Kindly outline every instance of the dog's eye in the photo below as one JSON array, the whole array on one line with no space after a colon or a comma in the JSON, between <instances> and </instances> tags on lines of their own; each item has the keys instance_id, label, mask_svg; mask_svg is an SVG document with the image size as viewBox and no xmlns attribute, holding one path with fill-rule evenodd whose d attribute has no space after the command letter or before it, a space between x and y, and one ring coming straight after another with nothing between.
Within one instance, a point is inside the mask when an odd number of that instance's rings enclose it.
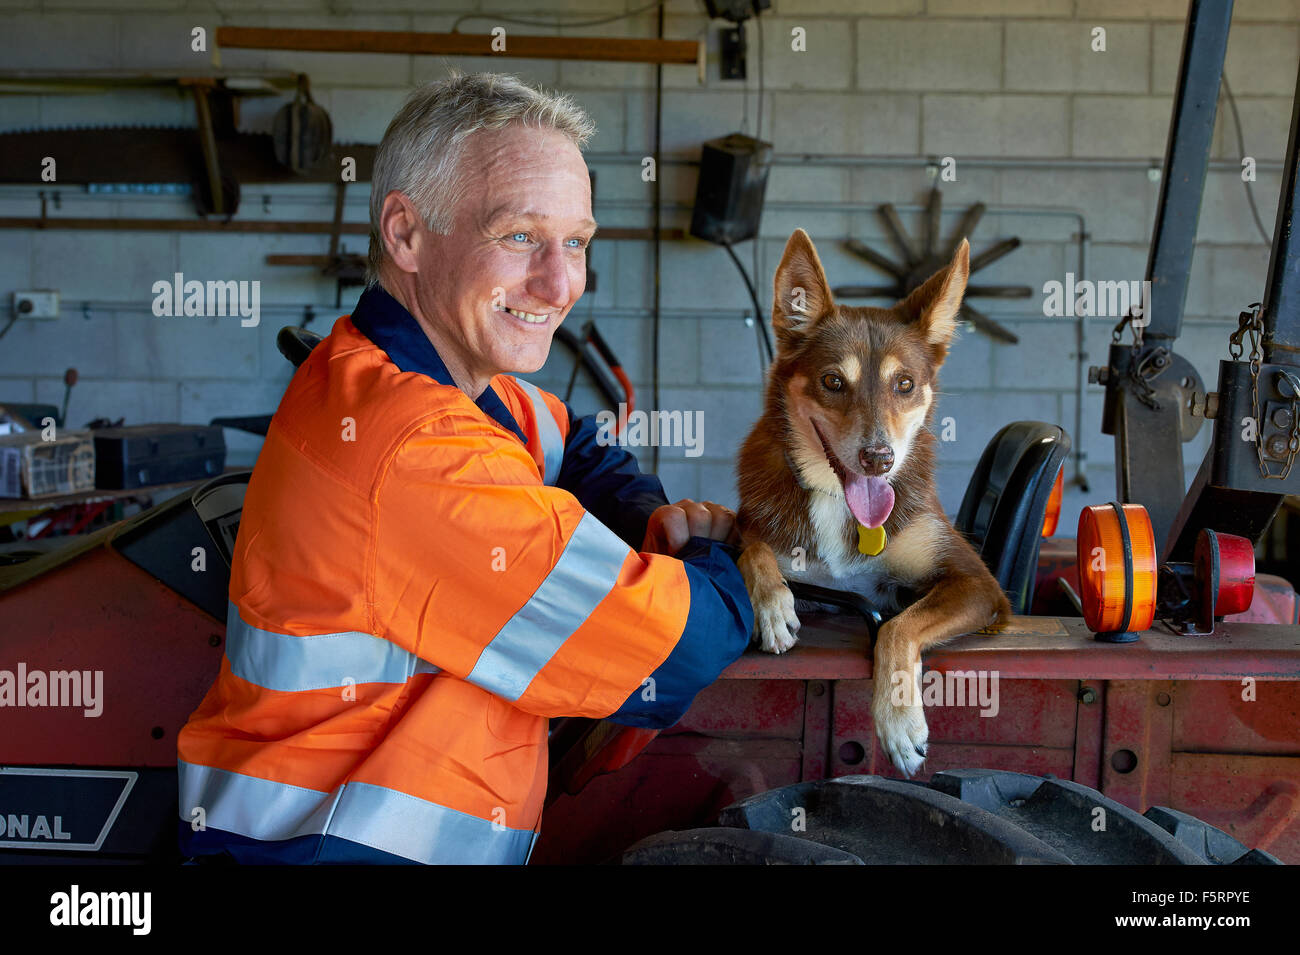
<instances>
[{"instance_id":1,"label":"dog's eye","mask_svg":"<svg viewBox=\"0 0 1300 955\"><path fill-rule=\"evenodd\" d=\"M821 382L826 389L832 391L840 391L843 385L841 378L839 376L831 374L827 374L822 377Z\"/></svg>"},{"instance_id":2,"label":"dog's eye","mask_svg":"<svg viewBox=\"0 0 1300 955\"><path fill-rule=\"evenodd\" d=\"M907 393L912 391L914 386L913 380L909 377L904 376L904 377L899 378L896 386L898 391L902 393Z\"/></svg>"}]
</instances>

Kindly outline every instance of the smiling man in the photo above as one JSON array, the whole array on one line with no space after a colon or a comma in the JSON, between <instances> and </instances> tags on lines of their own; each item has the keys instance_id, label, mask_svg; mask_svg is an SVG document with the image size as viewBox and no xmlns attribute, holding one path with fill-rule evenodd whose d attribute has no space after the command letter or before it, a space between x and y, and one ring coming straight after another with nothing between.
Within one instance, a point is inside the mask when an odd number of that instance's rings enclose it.
<instances>
[{"instance_id":1,"label":"smiling man","mask_svg":"<svg viewBox=\"0 0 1300 955\"><path fill-rule=\"evenodd\" d=\"M658 479L640 472L631 454L598 441L594 417L576 419L565 403L515 376L542 368L555 331L584 290L586 247L596 230L582 148L594 127L568 98L536 91L505 75L455 75L414 92L390 125L377 152L371 188L371 285L298 370L279 404L248 488L233 559L225 653L217 680L178 738L182 852L254 862L523 863L536 843L546 785L548 717L583 716L647 727L670 726L748 643L754 618L734 552L734 513L709 502L668 503Z\"/></svg>"}]
</instances>

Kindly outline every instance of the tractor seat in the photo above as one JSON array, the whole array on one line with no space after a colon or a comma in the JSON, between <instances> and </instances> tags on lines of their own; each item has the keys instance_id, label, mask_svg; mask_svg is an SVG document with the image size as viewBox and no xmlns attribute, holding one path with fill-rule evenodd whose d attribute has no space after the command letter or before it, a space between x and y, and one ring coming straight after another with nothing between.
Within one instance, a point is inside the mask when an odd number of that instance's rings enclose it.
<instances>
[{"instance_id":1,"label":"tractor seat","mask_svg":"<svg viewBox=\"0 0 1300 955\"><path fill-rule=\"evenodd\" d=\"M1003 427L987 445L969 482L954 526L970 541L1008 597L1014 614L1027 614L1031 605L1044 516L1055 479L1072 444L1062 426L1035 421L1017 421Z\"/></svg>"},{"instance_id":2,"label":"tractor seat","mask_svg":"<svg viewBox=\"0 0 1300 955\"><path fill-rule=\"evenodd\" d=\"M284 326L277 335L277 347L281 354L293 364L295 368L299 367L317 345L323 340L323 336L296 326Z\"/></svg>"}]
</instances>

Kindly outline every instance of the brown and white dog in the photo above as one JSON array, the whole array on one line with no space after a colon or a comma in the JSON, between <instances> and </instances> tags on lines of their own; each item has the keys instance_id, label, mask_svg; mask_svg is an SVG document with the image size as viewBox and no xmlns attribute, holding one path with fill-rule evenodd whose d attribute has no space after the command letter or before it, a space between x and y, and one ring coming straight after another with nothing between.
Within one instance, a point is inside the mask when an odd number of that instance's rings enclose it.
<instances>
[{"instance_id":1,"label":"brown and white dog","mask_svg":"<svg viewBox=\"0 0 1300 955\"><path fill-rule=\"evenodd\" d=\"M873 720L884 749L898 768L910 777L925 761L928 733L920 696L920 654L926 647L1006 619L1010 603L977 553L945 517L934 486L936 439L930 429L938 372L946 357L969 273L969 244L963 239L951 262L891 309L838 305L833 301L820 260L808 235L800 228L790 237L776 273L773 322L779 348L767 379L764 411L744 444L738 460L739 526L745 547L740 561L755 613L755 637L766 651L780 653L794 646L799 623L787 578L861 594L885 613L902 610L882 625L874 651Z\"/></svg>"}]
</instances>

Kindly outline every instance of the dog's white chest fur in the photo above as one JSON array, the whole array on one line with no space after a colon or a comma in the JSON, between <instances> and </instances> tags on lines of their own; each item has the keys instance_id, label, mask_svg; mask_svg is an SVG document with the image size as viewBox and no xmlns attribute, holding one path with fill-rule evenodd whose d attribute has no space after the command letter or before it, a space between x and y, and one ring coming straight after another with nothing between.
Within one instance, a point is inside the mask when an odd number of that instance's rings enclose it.
<instances>
[{"instance_id":1,"label":"dog's white chest fur","mask_svg":"<svg viewBox=\"0 0 1300 955\"><path fill-rule=\"evenodd\" d=\"M849 548L844 530L846 504L823 492L810 495L810 514L816 539L816 552L804 555L777 553L778 564L785 578L837 590L854 592L860 594L882 609L898 609L894 604L894 585L898 582L893 580L883 556L869 557Z\"/></svg>"},{"instance_id":2,"label":"dog's white chest fur","mask_svg":"<svg viewBox=\"0 0 1300 955\"><path fill-rule=\"evenodd\" d=\"M859 553L844 532L846 503L826 494L816 493L811 496L809 512L816 540L816 551L805 555L776 553L778 564L785 579L861 594L883 611L899 611L898 587L907 587L929 575L944 550L943 524L931 515L923 515L908 524L896 537L889 540L884 551L875 557Z\"/></svg>"}]
</instances>

